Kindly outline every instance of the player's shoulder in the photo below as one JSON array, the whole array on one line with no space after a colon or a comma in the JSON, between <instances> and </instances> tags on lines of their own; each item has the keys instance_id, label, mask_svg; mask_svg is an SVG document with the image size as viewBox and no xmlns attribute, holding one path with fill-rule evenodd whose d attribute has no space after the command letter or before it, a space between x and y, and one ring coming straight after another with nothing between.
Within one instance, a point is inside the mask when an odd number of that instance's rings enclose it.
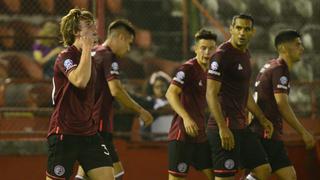
<instances>
[{"instance_id":1,"label":"player's shoulder","mask_svg":"<svg viewBox=\"0 0 320 180\"><path fill-rule=\"evenodd\" d=\"M94 51L96 55L98 55L103 54L101 55L106 55L110 54L111 56L112 52L112 51L108 48L102 45L98 45L93 48L93 53Z\"/></svg>"},{"instance_id":2,"label":"player's shoulder","mask_svg":"<svg viewBox=\"0 0 320 180\"><path fill-rule=\"evenodd\" d=\"M273 59L269 61L270 67L270 69L275 70L277 70L281 69L285 70L287 67L284 61L280 59Z\"/></svg>"},{"instance_id":3,"label":"player's shoulder","mask_svg":"<svg viewBox=\"0 0 320 180\"><path fill-rule=\"evenodd\" d=\"M216 53L220 54L223 54L228 52L228 51L233 49L231 43L228 41L223 43L218 46L215 53L218 54Z\"/></svg>"},{"instance_id":4,"label":"player's shoulder","mask_svg":"<svg viewBox=\"0 0 320 180\"><path fill-rule=\"evenodd\" d=\"M76 57L77 54L80 53L77 49L77 48L73 46L69 46L67 47L60 52L57 58L58 62L60 60L69 59L73 59L71 58Z\"/></svg>"},{"instance_id":5,"label":"player's shoulder","mask_svg":"<svg viewBox=\"0 0 320 180\"><path fill-rule=\"evenodd\" d=\"M181 65L179 69L184 69L182 70L188 71L194 67L196 63L196 58L191 58L193 59L190 59L185 62Z\"/></svg>"},{"instance_id":6,"label":"player's shoulder","mask_svg":"<svg viewBox=\"0 0 320 180\"><path fill-rule=\"evenodd\" d=\"M212 57L213 60L219 60L224 59L224 56L225 58L228 54L229 49L230 51L230 44L229 42L225 42L223 43L217 47L216 51L215 52Z\"/></svg>"}]
</instances>

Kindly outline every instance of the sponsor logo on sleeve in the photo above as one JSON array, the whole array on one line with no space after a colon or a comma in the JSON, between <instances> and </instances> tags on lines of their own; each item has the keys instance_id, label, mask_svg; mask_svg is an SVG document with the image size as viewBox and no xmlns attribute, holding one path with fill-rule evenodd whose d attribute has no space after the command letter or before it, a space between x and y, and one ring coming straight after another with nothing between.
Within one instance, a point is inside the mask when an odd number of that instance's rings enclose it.
<instances>
[{"instance_id":1,"label":"sponsor logo on sleeve","mask_svg":"<svg viewBox=\"0 0 320 180\"><path fill-rule=\"evenodd\" d=\"M64 66L66 70L67 71L73 67L77 65L76 64L75 65L71 59L66 59L64 62Z\"/></svg>"},{"instance_id":2,"label":"sponsor logo on sleeve","mask_svg":"<svg viewBox=\"0 0 320 180\"><path fill-rule=\"evenodd\" d=\"M288 88L288 87L284 85L279 84L278 83L277 88L282 89L283 89L287 90Z\"/></svg>"},{"instance_id":3,"label":"sponsor logo on sleeve","mask_svg":"<svg viewBox=\"0 0 320 180\"><path fill-rule=\"evenodd\" d=\"M113 74L119 75L119 66L117 62L113 62L111 65L111 69L110 73Z\"/></svg>"},{"instance_id":4,"label":"sponsor logo on sleeve","mask_svg":"<svg viewBox=\"0 0 320 180\"><path fill-rule=\"evenodd\" d=\"M215 61L213 61L210 66L210 68L208 72L210 74L211 74L219 76L221 75L221 73L217 71L219 67L219 64Z\"/></svg>"},{"instance_id":5,"label":"sponsor logo on sleeve","mask_svg":"<svg viewBox=\"0 0 320 180\"><path fill-rule=\"evenodd\" d=\"M178 82L182 84L184 84L185 73L183 71L179 71L173 79L173 80Z\"/></svg>"}]
</instances>

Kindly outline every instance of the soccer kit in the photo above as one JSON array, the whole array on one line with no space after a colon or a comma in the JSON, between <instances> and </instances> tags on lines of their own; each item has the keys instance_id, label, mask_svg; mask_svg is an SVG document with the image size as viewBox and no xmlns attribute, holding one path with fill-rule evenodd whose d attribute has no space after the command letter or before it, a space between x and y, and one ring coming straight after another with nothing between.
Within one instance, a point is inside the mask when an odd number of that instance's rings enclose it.
<instances>
[{"instance_id":1,"label":"soccer kit","mask_svg":"<svg viewBox=\"0 0 320 180\"><path fill-rule=\"evenodd\" d=\"M229 40L218 47L210 63L207 78L221 83L221 88L218 96L221 109L228 127L233 133L235 141L235 147L229 151L222 148L218 127L216 122L213 117L209 118L207 132L212 154L214 171L216 176L221 177L226 177L233 176L237 171L241 167L252 169L260 165L267 163L266 155L258 139L254 134L247 126L247 111L246 111L249 92L249 83L251 74L250 55L248 49L244 52L233 47Z\"/></svg>"},{"instance_id":2,"label":"soccer kit","mask_svg":"<svg viewBox=\"0 0 320 180\"><path fill-rule=\"evenodd\" d=\"M198 136L194 137L189 136L186 132L182 118L176 113L174 116L168 136L169 142L168 148L169 154L169 173L173 175L182 177L186 176L190 165L194 166L196 170L212 169L211 160L210 149L205 131L206 127L205 128L206 121L205 110L207 106L206 101L206 74L198 63L196 59L194 58L189 60L180 67L171 83L181 88L180 101L185 109L198 126Z\"/></svg>"},{"instance_id":3,"label":"soccer kit","mask_svg":"<svg viewBox=\"0 0 320 180\"><path fill-rule=\"evenodd\" d=\"M287 152L284 146L282 139L282 127L283 129L282 121L282 117L277 107L278 107L274 96L275 93L284 93L289 95L290 89L290 77L288 67L285 61L279 58L280 59L272 59L262 67L257 77L255 84L255 98L258 105L264 113L267 118L271 121L274 127L274 131L271 139L264 138L264 130L254 117L250 127L254 132L258 134L268 156L269 161L273 172L284 167L291 166L291 163L288 157Z\"/></svg>"},{"instance_id":4,"label":"soccer kit","mask_svg":"<svg viewBox=\"0 0 320 180\"><path fill-rule=\"evenodd\" d=\"M113 135L112 137L113 127L114 111L113 106L114 98L111 93L107 82L115 79L119 79L120 73L119 64L118 60L116 56L109 47L101 45L94 47L94 61L96 62L97 74L97 84L102 90L102 95L103 97L101 110L100 112L99 125L98 129L100 134L104 139L104 143L109 151L112 159L113 163L119 162L119 158L115 147L113 143Z\"/></svg>"},{"instance_id":5,"label":"soccer kit","mask_svg":"<svg viewBox=\"0 0 320 180\"><path fill-rule=\"evenodd\" d=\"M91 77L86 87L82 89L75 87L68 79L68 73L75 68L76 68L80 61L81 53L75 46L70 46L61 52L57 58L54 66L53 89L52 97L54 108L50 121L48 135L48 155L47 176L56 179L62 178L69 179L72 174L73 165L77 160L86 172L92 169L105 166L112 166L108 150L101 144L101 138L97 133L98 122L95 113L93 109L100 107L102 99L98 93L99 91L95 86L97 76L94 63L92 65Z\"/></svg>"}]
</instances>

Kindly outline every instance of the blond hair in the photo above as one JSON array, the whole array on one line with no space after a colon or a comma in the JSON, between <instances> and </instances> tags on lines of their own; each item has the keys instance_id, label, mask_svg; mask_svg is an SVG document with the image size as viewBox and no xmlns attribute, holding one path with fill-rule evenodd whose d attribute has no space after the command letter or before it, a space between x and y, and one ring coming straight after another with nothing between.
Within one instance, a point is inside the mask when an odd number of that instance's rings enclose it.
<instances>
[{"instance_id":1,"label":"blond hair","mask_svg":"<svg viewBox=\"0 0 320 180\"><path fill-rule=\"evenodd\" d=\"M74 8L76 9L71 9L67 15L63 17L62 17L60 25L60 32L62 36L63 42L65 46L69 46L73 44L75 40L75 34L80 31L80 21L82 20L90 22L93 22L94 20L92 13L83 9Z\"/></svg>"}]
</instances>

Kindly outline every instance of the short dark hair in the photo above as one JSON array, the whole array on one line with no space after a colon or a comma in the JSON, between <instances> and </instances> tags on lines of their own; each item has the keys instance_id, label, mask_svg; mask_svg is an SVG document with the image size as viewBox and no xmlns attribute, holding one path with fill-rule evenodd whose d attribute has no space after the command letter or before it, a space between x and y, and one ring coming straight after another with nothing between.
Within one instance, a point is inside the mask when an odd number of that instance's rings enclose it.
<instances>
[{"instance_id":1,"label":"short dark hair","mask_svg":"<svg viewBox=\"0 0 320 180\"><path fill-rule=\"evenodd\" d=\"M197 42L202 39L211 40L217 41L217 35L211 31L207 29L202 28L202 29L199 30L195 35L195 41Z\"/></svg>"},{"instance_id":2,"label":"short dark hair","mask_svg":"<svg viewBox=\"0 0 320 180\"><path fill-rule=\"evenodd\" d=\"M232 18L232 22L231 25L234 26L236 19L243 19L250 20L252 23L252 28L254 25L254 20L252 16L248 14L238 14L240 15L236 15Z\"/></svg>"},{"instance_id":3,"label":"short dark hair","mask_svg":"<svg viewBox=\"0 0 320 180\"><path fill-rule=\"evenodd\" d=\"M110 23L110 25L108 27L108 34L110 34L112 30L117 29L123 29L125 30L130 34L134 36L135 36L135 29L132 23L129 21L125 19L120 19L116 20Z\"/></svg>"},{"instance_id":4,"label":"short dark hair","mask_svg":"<svg viewBox=\"0 0 320 180\"><path fill-rule=\"evenodd\" d=\"M276 35L274 43L276 49L280 44L282 44L283 43L292 41L297 38L301 38L301 34L295 30L291 29L286 29L281 31Z\"/></svg>"}]
</instances>

